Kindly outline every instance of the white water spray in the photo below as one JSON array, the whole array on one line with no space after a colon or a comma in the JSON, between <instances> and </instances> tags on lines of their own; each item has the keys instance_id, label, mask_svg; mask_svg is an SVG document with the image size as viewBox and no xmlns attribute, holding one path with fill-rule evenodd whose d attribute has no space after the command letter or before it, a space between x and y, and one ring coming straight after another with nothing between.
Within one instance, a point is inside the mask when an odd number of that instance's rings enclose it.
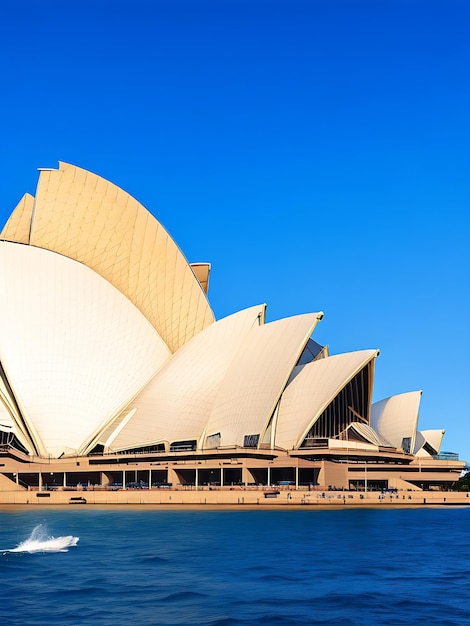
<instances>
[{"instance_id":1,"label":"white water spray","mask_svg":"<svg viewBox=\"0 0 470 626\"><path fill-rule=\"evenodd\" d=\"M15 548L0 551L3 553L27 553L50 552L67 552L69 548L77 545L79 538L72 536L53 537L48 535L45 526L39 523L33 530L30 536Z\"/></svg>"}]
</instances>

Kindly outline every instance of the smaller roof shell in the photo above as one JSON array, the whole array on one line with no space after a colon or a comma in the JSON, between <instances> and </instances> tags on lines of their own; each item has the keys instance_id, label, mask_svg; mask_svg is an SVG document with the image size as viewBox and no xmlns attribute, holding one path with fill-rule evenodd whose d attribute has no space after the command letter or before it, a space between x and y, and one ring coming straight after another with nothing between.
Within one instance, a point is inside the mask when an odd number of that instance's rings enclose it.
<instances>
[{"instance_id":1,"label":"smaller roof shell","mask_svg":"<svg viewBox=\"0 0 470 626\"><path fill-rule=\"evenodd\" d=\"M241 311L218 321L207 328L178 350L168 361L158 374L126 408L123 413L134 412L122 427L120 415L116 421L118 429L114 437L108 437L108 447L113 450L124 450L163 443L167 446L172 442L186 440L199 440L202 436L219 388L230 365L241 345L252 329L264 323L266 305L262 304Z\"/></svg>"},{"instance_id":2,"label":"smaller roof shell","mask_svg":"<svg viewBox=\"0 0 470 626\"><path fill-rule=\"evenodd\" d=\"M425 430L421 431L421 433L429 444L435 449L438 454L441 448L443 438L445 434L445 429L434 429L432 430Z\"/></svg>"},{"instance_id":3,"label":"smaller roof shell","mask_svg":"<svg viewBox=\"0 0 470 626\"><path fill-rule=\"evenodd\" d=\"M418 431L416 435L414 450L414 454L420 457L428 457L432 456L425 448L426 444L428 444L438 453L439 453L445 431L445 430L440 429L438 430L432 430Z\"/></svg>"},{"instance_id":4,"label":"smaller roof shell","mask_svg":"<svg viewBox=\"0 0 470 626\"><path fill-rule=\"evenodd\" d=\"M361 422L352 422L347 428L347 433L356 434L360 437L372 444L381 447L391 448L393 447L386 439L381 436L369 425L365 424Z\"/></svg>"},{"instance_id":5,"label":"smaller roof shell","mask_svg":"<svg viewBox=\"0 0 470 626\"><path fill-rule=\"evenodd\" d=\"M282 396L280 404L275 437L276 445L286 449L298 448L302 443L308 432L326 408L353 377L378 355L378 350L365 350L331 356L311 362L297 368Z\"/></svg>"},{"instance_id":6,"label":"smaller roof shell","mask_svg":"<svg viewBox=\"0 0 470 626\"><path fill-rule=\"evenodd\" d=\"M371 426L382 436L389 441L395 448L402 448L404 438L410 440L410 451L413 452L415 445L415 441L418 421L419 407L422 395L422 391L414 391L395 395L372 404L371 413Z\"/></svg>"},{"instance_id":7,"label":"smaller roof shell","mask_svg":"<svg viewBox=\"0 0 470 626\"><path fill-rule=\"evenodd\" d=\"M220 432L220 446L245 446L245 436L257 435L261 444L279 398L285 387L290 375L318 321L322 319L323 312L290 317L257 327L253 327L241 346L229 368L215 400L205 432L206 437Z\"/></svg>"}]
</instances>

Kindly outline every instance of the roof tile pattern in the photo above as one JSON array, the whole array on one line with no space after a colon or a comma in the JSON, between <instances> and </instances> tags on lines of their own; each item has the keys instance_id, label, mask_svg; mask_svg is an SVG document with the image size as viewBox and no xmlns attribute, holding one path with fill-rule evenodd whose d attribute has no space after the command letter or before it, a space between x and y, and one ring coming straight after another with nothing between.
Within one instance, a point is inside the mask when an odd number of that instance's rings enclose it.
<instances>
[{"instance_id":1,"label":"roof tile pattern","mask_svg":"<svg viewBox=\"0 0 470 626\"><path fill-rule=\"evenodd\" d=\"M164 228L143 206L123 190L100 177L75 166L60 163L60 169L42 171L39 178L31 234L30 244L57 252L83 263L105 278L134 303L156 329L173 352L214 321L206 296L186 259Z\"/></svg>"}]
</instances>

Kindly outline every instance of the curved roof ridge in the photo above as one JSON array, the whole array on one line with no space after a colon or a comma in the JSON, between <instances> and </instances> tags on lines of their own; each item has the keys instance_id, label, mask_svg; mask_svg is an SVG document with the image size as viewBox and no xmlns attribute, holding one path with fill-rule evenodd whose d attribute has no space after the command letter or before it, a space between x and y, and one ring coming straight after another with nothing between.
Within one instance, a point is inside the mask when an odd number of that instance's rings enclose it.
<instances>
[{"instance_id":1,"label":"curved roof ridge","mask_svg":"<svg viewBox=\"0 0 470 626\"><path fill-rule=\"evenodd\" d=\"M202 437L214 400L228 368L252 327L263 323L266 305L262 304L243 310L219 320L201 332L177 351L162 368L154 378L134 400L126 406L125 411L136 409L129 421L112 440L111 448L117 451L161 442L194 439L198 440Z\"/></svg>"},{"instance_id":2,"label":"curved roof ridge","mask_svg":"<svg viewBox=\"0 0 470 626\"><path fill-rule=\"evenodd\" d=\"M323 318L323 312L300 315L282 319L252 329L238 352L229 368L215 400L205 432L208 436L221 432L221 445L244 445L244 438L248 435L258 435L261 442L272 415L291 373L316 325Z\"/></svg>"}]
</instances>

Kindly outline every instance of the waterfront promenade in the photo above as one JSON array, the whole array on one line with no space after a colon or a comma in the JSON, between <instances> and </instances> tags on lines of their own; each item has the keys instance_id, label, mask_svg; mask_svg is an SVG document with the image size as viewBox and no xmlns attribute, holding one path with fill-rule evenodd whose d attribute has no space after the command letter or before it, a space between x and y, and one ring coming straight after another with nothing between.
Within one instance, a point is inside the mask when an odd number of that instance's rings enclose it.
<instances>
[{"instance_id":1,"label":"waterfront promenade","mask_svg":"<svg viewBox=\"0 0 470 626\"><path fill-rule=\"evenodd\" d=\"M122 505L178 507L202 507L207 506L226 507L296 507L303 506L315 508L360 507L388 507L457 506L470 506L470 494L465 492L413 491L380 492L376 491L362 492L317 490L313 491L261 486L257 487L210 488L188 489L183 488L165 489L123 489L113 490L89 487L77 490L35 491L0 491L0 506L43 506L66 505L71 507L97 505L111 506Z\"/></svg>"}]
</instances>

